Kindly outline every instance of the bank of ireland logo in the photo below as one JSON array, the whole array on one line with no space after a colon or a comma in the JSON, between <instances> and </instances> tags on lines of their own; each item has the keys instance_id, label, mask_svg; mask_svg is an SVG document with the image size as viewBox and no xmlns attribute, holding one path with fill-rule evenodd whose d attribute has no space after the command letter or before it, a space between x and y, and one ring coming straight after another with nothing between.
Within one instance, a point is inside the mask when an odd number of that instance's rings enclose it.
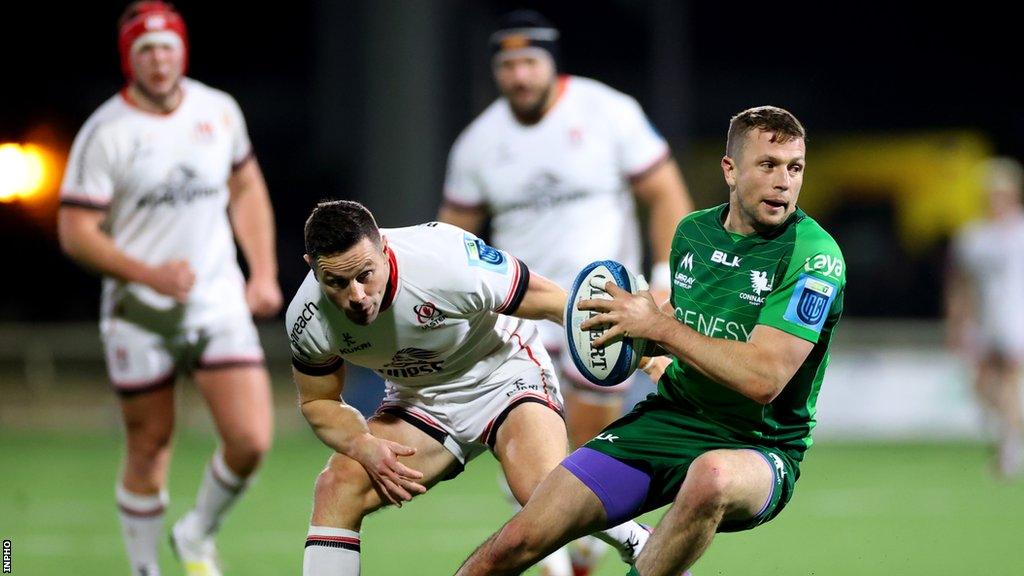
<instances>
[{"instance_id":1,"label":"bank of ireland logo","mask_svg":"<svg viewBox=\"0 0 1024 576\"><path fill-rule=\"evenodd\" d=\"M804 274L798 280L784 317L786 320L816 331L820 331L831 305L837 295L837 286L827 281Z\"/></svg>"}]
</instances>

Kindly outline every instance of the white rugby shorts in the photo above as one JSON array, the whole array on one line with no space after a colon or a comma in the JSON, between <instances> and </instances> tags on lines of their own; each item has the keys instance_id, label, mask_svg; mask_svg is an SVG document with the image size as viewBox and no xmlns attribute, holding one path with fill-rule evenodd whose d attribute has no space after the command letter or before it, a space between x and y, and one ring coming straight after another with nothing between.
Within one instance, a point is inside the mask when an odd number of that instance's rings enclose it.
<instances>
[{"instance_id":1,"label":"white rugby shorts","mask_svg":"<svg viewBox=\"0 0 1024 576\"><path fill-rule=\"evenodd\" d=\"M561 415L563 411L563 401L550 359L544 350L538 347L524 346L497 369L483 378L465 378L465 382L453 382L446 385L452 391L433 395L429 401L420 398L412 391L392 382L386 382L386 394L375 416L390 414L402 419L434 438L455 456L460 465L452 477L470 460L488 449L493 450L499 428L513 408L523 403L531 402L543 404Z\"/></svg>"}]
</instances>

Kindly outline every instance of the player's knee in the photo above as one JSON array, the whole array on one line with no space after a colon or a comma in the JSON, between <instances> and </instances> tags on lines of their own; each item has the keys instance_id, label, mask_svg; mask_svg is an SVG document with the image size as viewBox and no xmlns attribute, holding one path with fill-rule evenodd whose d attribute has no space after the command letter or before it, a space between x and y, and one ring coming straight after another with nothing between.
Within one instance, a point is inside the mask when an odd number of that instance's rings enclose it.
<instances>
[{"instance_id":1,"label":"player's knee","mask_svg":"<svg viewBox=\"0 0 1024 576\"><path fill-rule=\"evenodd\" d=\"M226 439L224 449L229 460L240 463L244 468L255 469L261 462L263 458L270 448L272 443L270 435L253 431L236 435L229 439Z\"/></svg>"},{"instance_id":2,"label":"player's knee","mask_svg":"<svg viewBox=\"0 0 1024 576\"><path fill-rule=\"evenodd\" d=\"M127 426L127 452L129 461L142 463L154 461L164 454L170 447L172 435L172 427L149 425L140 422L139 424Z\"/></svg>"},{"instance_id":3,"label":"player's knee","mask_svg":"<svg viewBox=\"0 0 1024 576\"><path fill-rule=\"evenodd\" d=\"M497 567L519 566L523 561L533 560L538 555L541 543L534 530L526 523L514 518L505 525L499 533L490 551L490 561Z\"/></svg>"},{"instance_id":4,"label":"player's knee","mask_svg":"<svg viewBox=\"0 0 1024 576\"><path fill-rule=\"evenodd\" d=\"M315 486L315 501L318 506L334 510L347 511L355 507L360 507L364 511L372 507L369 496L373 493L365 470L354 460L346 459L340 462L334 461L318 475Z\"/></svg>"},{"instance_id":5,"label":"player's knee","mask_svg":"<svg viewBox=\"0 0 1024 576\"><path fill-rule=\"evenodd\" d=\"M734 475L725 458L713 452L709 452L702 455L693 461L687 473L687 481L684 485L687 493L683 495L690 505L700 510L712 513L719 513L724 511L729 501L734 479Z\"/></svg>"}]
</instances>

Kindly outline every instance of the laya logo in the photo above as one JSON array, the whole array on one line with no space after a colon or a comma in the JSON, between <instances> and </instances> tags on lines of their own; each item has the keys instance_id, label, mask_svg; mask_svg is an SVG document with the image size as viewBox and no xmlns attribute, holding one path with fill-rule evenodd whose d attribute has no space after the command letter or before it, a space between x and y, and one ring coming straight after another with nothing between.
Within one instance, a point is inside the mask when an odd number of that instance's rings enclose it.
<instances>
[{"instance_id":1,"label":"laya logo","mask_svg":"<svg viewBox=\"0 0 1024 576\"><path fill-rule=\"evenodd\" d=\"M383 369L377 371L388 377L410 378L439 372L442 368L444 363L437 352L411 347L397 351L390 362L384 365Z\"/></svg>"},{"instance_id":2,"label":"laya logo","mask_svg":"<svg viewBox=\"0 0 1024 576\"><path fill-rule=\"evenodd\" d=\"M711 261L730 267L738 267L741 260L738 256L729 255L716 249L712 254Z\"/></svg>"},{"instance_id":3,"label":"laya logo","mask_svg":"<svg viewBox=\"0 0 1024 576\"><path fill-rule=\"evenodd\" d=\"M413 310L416 316L417 321L422 329L430 329L438 326L444 323L447 318L447 316L436 308L436 305L431 302L428 302L414 306Z\"/></svg>"},{"instance_id":4,"label":"laya logo","mask_svg":"<svg viewBox=\"0 0 1024 576\"><path fill-rule=\"evenodd\" d=\"M478 266L501 273L506 273L508 270L508 264L507 260L502 252L491 247L478 238L468 233L464 235L464 244L467 256L469 266Z\"/></svg>"},{"instance_id":5,"label":"laya logo","mask_svg":"<svg viewBox=\"0 0 1024 576\"><path fill-rule=\"evenodd\" d=\"M844 262L838 257L823 254L819 254L805 259L804 270L807 272L817 271L827 276L832 276L838 278L842 276L844 268Z\"/></svg>"}]
</instances>

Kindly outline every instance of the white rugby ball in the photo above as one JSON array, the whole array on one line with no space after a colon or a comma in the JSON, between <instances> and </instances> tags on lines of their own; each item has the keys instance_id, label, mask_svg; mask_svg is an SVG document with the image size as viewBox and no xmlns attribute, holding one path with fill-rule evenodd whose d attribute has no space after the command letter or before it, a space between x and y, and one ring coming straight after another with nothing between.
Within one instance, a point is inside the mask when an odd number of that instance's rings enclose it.
<instances>
[{"instance_id":1,"label":"white rugby ball","mask_svg":"<svg viewBox=\"0 0 1024 576\"><path fill-rule=\"evenodd\" d=\"M604 327L597 327L593 330L581 330L580 325L589 318L595 316L599 312L578 310L577 306L580 301L599 298L612 299L604 289L608 281L614 281L616 285L632 293L648 290L648 286L643 277L634 275L621 264L610 259L591 263L578 274L570 291L565 316L565 327L571 358L578 369L590 382L602 386L613 386L626 380L637 368L647 346L647 340L635 338L616 338L601 349L594 348L591 343L605 333Z\"/></svg>"}]
</instances>

